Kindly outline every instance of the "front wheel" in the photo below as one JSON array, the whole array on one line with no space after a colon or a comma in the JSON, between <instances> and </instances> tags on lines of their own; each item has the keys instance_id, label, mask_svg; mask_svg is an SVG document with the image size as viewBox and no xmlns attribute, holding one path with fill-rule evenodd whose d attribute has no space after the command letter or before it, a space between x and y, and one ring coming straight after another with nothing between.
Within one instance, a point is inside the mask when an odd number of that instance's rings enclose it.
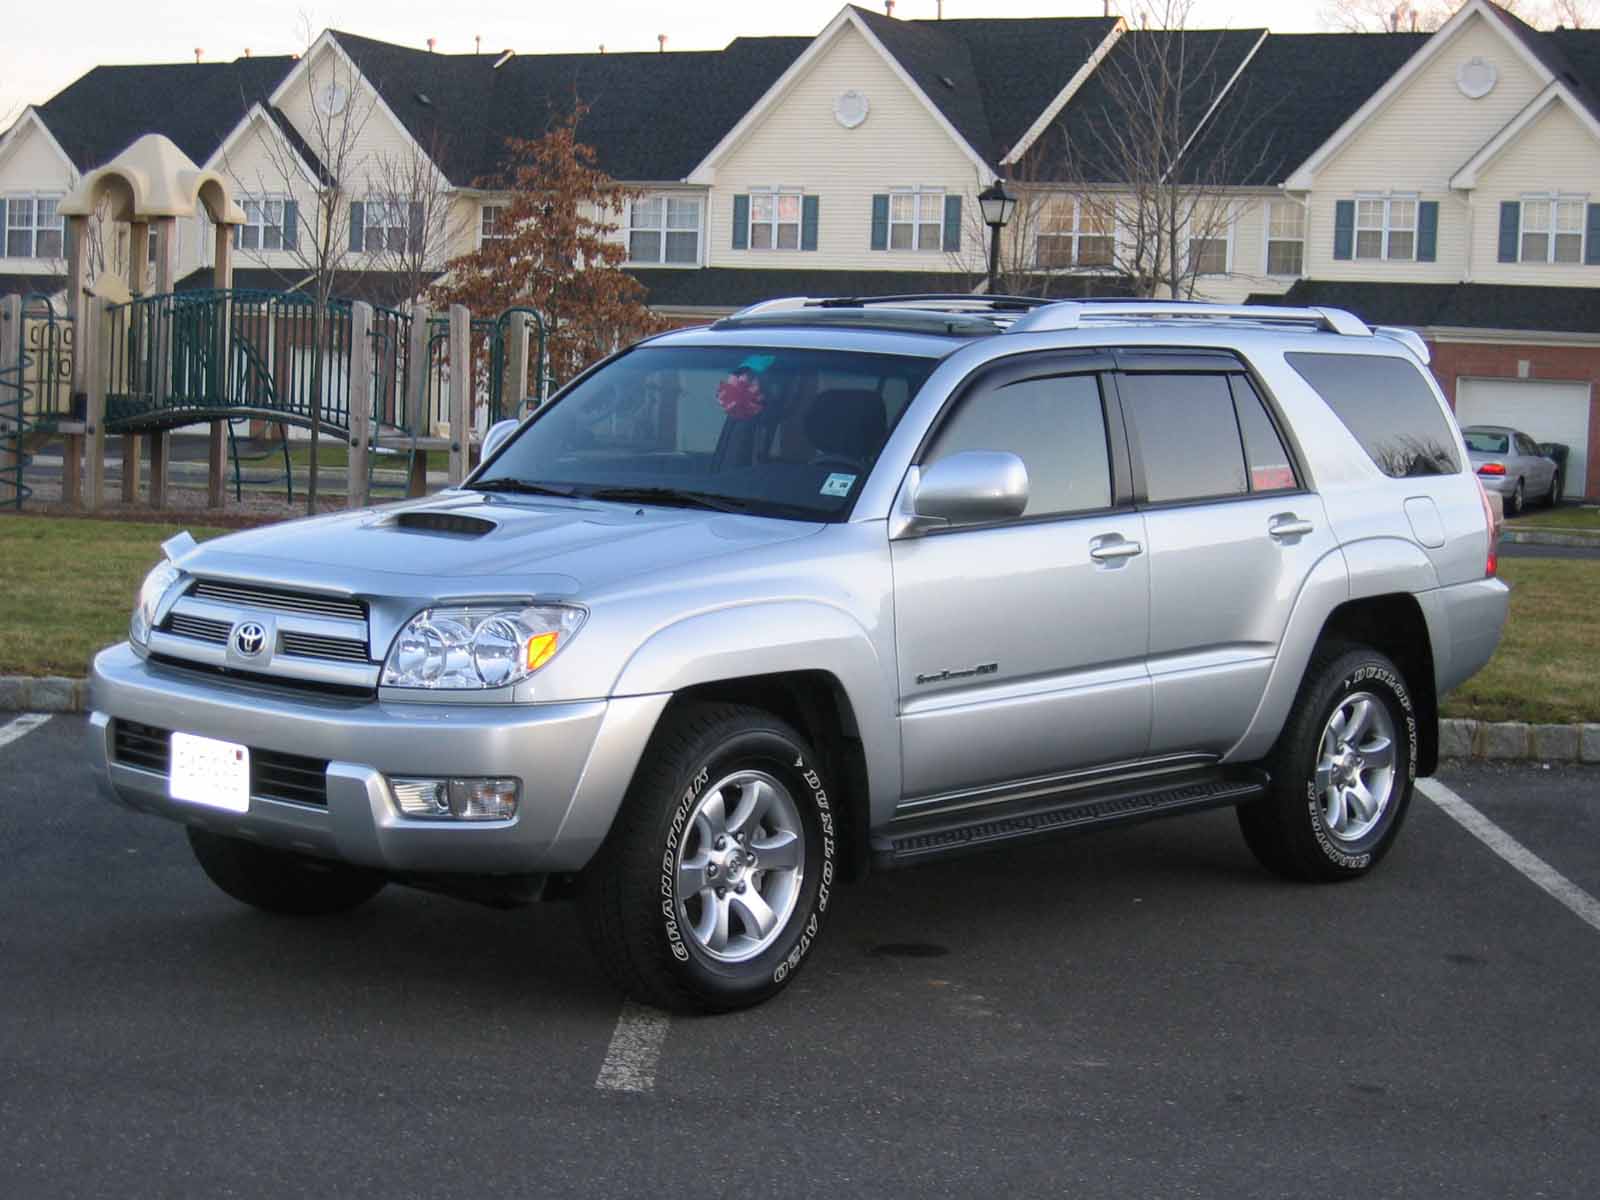
<instances>
[{"instance_id":1,"label":"front wheel","mask_svg":"<svg viewBox=\"0 0 1600 1200\"><path fill-rule=\"evenodd\" d=\"M1546 507L1554 508L1559 502L1561 494L1561 478L1558 470L1552 476L1550 488L1546 501Z\"/></svg>"},{"instance_id":2,"label":"front wheel","mask_svg":"<svg viewBox=\"0 0 1600 1200\"><path fill-rule=\"evenodd\" d=\"M327 915L350 910L372 898L388 882L381 873L345 864L308 857L189 827L187 831L194 856L212 882L234 899L267 912L297 916Z\"/></svg>"},{"instance_id":3,"label":"front wheel","mask_svg":"<svg viewBox=\"0 0 1600 1200\"><path fill-rule=\"evenodd\" d=\"M836 867L833 803L822 766L799 732L763 710L729 704L702 704L673 710L651 742L605 846L584 874L581 892L583 917L597 958L621 989L641 1000L668 1009L716 1012L766 1001L790 981L816 943L830 901Z\"/></svg>"},{"instance_id":4,"label":"front wheel","mask_svg":"<svg viewBox=\"0 0 1600 1200\"><path fill-rule=\"evenodd\" d=\"M1401 827L1412 795L1418 751L1416 717L1408 688L1396 664L1376 650L1363 646L1335 645L1320 651L1313 659L1281 736L1267 764L1272 778L1268 797L1240 807L1237 815L1247 843L1263 866L1293 879L1331 881L1358 877L1372 868L1390 849Z\"/></svg>"}]
</instances>

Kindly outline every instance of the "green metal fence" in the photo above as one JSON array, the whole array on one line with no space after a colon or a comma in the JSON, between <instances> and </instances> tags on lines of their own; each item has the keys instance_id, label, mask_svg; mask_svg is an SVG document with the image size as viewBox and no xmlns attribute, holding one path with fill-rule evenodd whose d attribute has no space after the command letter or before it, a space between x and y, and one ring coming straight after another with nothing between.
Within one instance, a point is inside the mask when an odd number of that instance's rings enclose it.
<instances>
[{"instance_id":1,"label":"green metal fence","mask_svg":"<svg viewBox=\"0 0 1600 1200\"><path fill-rule=\"evenodd\" d=\"M73 371L73 329L56 311L50 299L37 293L21 297L15 361L0 364L0 503L20 508L33 492L24 482L24 473L31 460L29 450L33 439L54 429L60 421L73 415L72 381Z\"/></svg>"}]
</instances>

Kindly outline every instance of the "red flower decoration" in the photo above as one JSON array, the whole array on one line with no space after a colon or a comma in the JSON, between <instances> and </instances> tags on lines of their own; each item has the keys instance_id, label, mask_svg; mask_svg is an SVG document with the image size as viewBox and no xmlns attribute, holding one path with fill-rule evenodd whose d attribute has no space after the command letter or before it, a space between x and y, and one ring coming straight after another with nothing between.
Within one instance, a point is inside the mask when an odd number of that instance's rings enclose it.
<instances>
[{"instance_id":1,"label":"red flower decoration","mask_svg":"<svg viewBox=\"0 0 1600 1200\"><path fill-rule=\"evenodd\" d=\"M743 421L751 419L763 412L764 404L759 383L754 376L746 372L736 372L725 378L718 386L717 395L718 402L731 419Z\"/></svg>"}]
</instances>

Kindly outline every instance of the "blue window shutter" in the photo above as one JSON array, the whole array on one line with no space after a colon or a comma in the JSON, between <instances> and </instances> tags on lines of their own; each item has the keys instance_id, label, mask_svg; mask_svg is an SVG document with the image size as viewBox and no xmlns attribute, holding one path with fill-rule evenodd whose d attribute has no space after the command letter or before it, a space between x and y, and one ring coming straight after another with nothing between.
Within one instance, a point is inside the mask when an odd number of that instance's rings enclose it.
<instances>
[{"instance_id":1,"label":"blue window shutter","mask_svg":"<svg viewBox=\"0 0 1600 1200\"><path fill-rule=\"evenodd\" d=\"M364 237L363 221L364 207L363 202L354 201L350 202L350 216L349 249L353 252L359 252L363 251Z\"/></svg>"},{"instance_id":2,"label":"blue window shutter","mask_svg":"<svg viewBox=\"0 0 1600 1200\"><path fill-rule=\"evenodd\" d=\"M1600 265L1600 204L1589 204L1586 211L1586 242L1585 265Z\"/></svg>"},{"instance_id":3,"label":"blue window shutter","mask_svg":"<svg viewBox=\"0 0 1600 1200\"><path fill-rule=\"evenodd\" d=\"M293 250L297 248L298 232L298 205L296 201L288 200L284 203L283 230L282 240L284 249Z\"/></svg>"},{"instance_id":4,"label":"blue window shutter","mask_svg":"<svg viewBox=\"0 0 1600 1200\"><path fill-rule=\"evenodd\" d=\"M409 239L408 253L418 253L424 249L424 206L422 202L412 201L409 206L409 225L408 234Z\"/></svg>"},{"instance_id":5,"label":"blue window shutter","mask_svg":"<svg viewBox=\"0 0 1600 1200\"><path fill-rule=\"evenodd\" d=\"M0 258L7 257L7 228L6 219L7 211L5 198L0 195ZM0 363L0 368L7 364Z\"/></svg>"},{"instance_id":6,"label":"blue window shutter","mask_svg":"<svg viewBox=\"0 0 1600 1200\"><path fill-rule=\"evenodd\" d=\"M1498 253L1498 261L1504 263L1517 262L1520 236L1520 201L1503 201L1500 206Z\"/></svg>"},{"instance_id":7,"label":"blue window shutter","mask_svg":"<svg viewBox=\"0 0 1600 1200\"><path fill-rule=\"evenodd\" d=\"M819 197L815 195L805 195L802 200L801 250L806 251L817 251L819 215Z\"/></svg>"},{"instance_id":8,"label":"blue window shutter","mask_svg":"<svg viewBox=\"0 0 1600 1200\"><path fill-rule=\"evenodd\" d=\"M1417 261L1431 263L1437 261L1437 241L1439 206L1437 201L1424 201L1419 204L1418 217Z\"/></svg>"},{"instance_id":9,"label":"blue window shutter","mask_svg":"<svg viewBox=\"0 0 1600 1200\"><path fill-rule=\"evenodd\" d=\"M1336 204L1334 252L1334 258L1341 261L1354 259L1354 249L1355 202L1350 200L1340 200Z\"/></svg>"},{"instance_id":10,"label":"blue window shutter","mask_svg":"<svg viewBox=\"0 0 1600 1200\"><path fill-rule=\"evenodd\" d=\"M888 245L889 199L888 194L875 194L872 198L871 249L875 251L886 250Z\"/></svg>"},{"instance_id":11,"label":"blue window shutter","mask_svg":"<svg viewBox=\"0 0 1600 1200\"><path fill-rule=\"evenodd\" d=\"M732 249L743 250L748 248L750 208L750 198L748 194L736 194L733 199Z\"/></svg>"},{"instance_id":12,"label":"blue window shutter","mask_svg":"<svg viewBox=\"0 0 1600 1200\"><path fill-rule=\"evenodd\" d=\"M947 252L959 251L961 246L962 200L961 195L946 195L944 201L942 249Z\"/></svg>"}]
</instances>

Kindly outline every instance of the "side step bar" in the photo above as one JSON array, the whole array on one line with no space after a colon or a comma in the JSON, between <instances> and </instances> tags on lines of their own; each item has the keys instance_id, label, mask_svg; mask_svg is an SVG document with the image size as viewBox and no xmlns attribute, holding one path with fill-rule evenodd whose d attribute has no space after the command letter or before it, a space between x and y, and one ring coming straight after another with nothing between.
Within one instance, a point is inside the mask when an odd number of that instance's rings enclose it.
<instances>
[{"instance_id":1,"label":"side step bar","mask_svg":"<svg viewBox=\"0 0 1600 1200\"><path fill-rule=\"evenodd\" d=\"M1240 803L1264 796L1269 780L1263 771L1233 768L1225 772L1215 769L1189 773L1177 779L1124 781L1090 791L1076 790L1026 802L1023 806L991 806L959 813L935 814L891 826L872 840L873 864L879 869L890 869L1045 836L1133 823L1151 818Z\"/></svg>"}]
</instances>

